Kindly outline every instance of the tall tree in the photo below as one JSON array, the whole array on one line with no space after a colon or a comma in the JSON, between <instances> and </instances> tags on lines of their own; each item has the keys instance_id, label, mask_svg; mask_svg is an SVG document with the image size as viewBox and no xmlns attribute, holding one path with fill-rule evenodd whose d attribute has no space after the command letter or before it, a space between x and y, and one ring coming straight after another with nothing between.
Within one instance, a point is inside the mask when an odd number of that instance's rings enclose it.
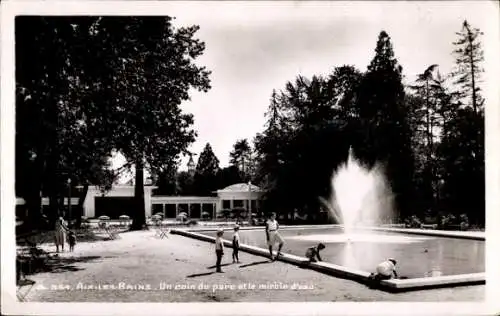
<instances>
[{"instance_id":1,"label":"tall tree","mask_svg":"<svg viewBox=\"0 0 500 316\"><path fill-rule=\"evenodd\" d=\"M443 178L444 182L442 196L444 207L450 212L456 215L463 213L467 214L470 220L475 224L484 225L485 215L485 188L484 151L480 151L478 156L476 152L475 140L477 139L477 131L484 131L484 121L484 117L476 115L471 107L467 107L459 110L449 123L450 132L444 135L440 145L438 149L443 161ZM484 132L479 133L480 143L484 142Z\"/></svg>"},{"instance_id":2,"label":"tall tree","mask_svg":"<svg viewBox=\"0 0 500 316\"><path fill-rule=\"evenodd\" d=\"M415 85L409 87L416 93L416 97L409 101L421 101L410 105L409 111L411 111L410 125L413 131L413 138L418 143L412 145L415 158L415 178L419 184L421 206L428 210L435 209L436 182L437 178L435 140L437 132L441 129L438 122L437 114L439 93L441 92L441 87L436 75L438 66L436 63L426 68L424 72L418 75Z\"/></svg>"},{"instance_id":3,"label":"tall tree","mask_svg":"<svg viewBox=\"0 0 500 316\"><path fill-rule=\"evenodd\" d=\"M200 155L197 164L194 178L195 194L203 196L210 196L217 188L218 183L217 178L220 169L219 164L219 160L215 155L209 143L207 143Z\"/></svg>"},{"instance_id":4,"label":"tall tree","mask_svg":"<svg viewBox=\"0 0 500 316\"><path fill-rule=\"evenodd\" d=\"M356 106L356 102L358 89L363 76L363 74L353 66L347 65L336 67L333 72L329 77L327 83L327 88L331 95L330 97L336 103L335 106L338 110L338 114L339 118L350 122L354 122L358 120L359 116Z\"/></svg>"},{"instance_id":5,"label":"tall tree","mask_svg":"<svg viewBox=\"0 0 500 316\"><path fill-rule=\"evenodd\" d=\"M111 155L110 131L104 128L102 123L108 119L109 111L99 102L105 89L101 78L106 76L100 67L92 67L91 59L99 59L85 48L91 47L94 39L92 30L97 19L92 17L17 17L16 23L16 193L27 200L30 215L35 223L39 221L41 214L41 191L49 195L51 211L47 215L53 220L60 210L59 203L61 196L67 193L67 179L71 178L74 185L84 185L84 195L89 183L109 186L114 174L109 170L108 159Z\"/></svg>"},{"instance_id":6,"label":"tall tree","mask_svg":"<svg viewBox=\"0 0 500 316\"><path fill-rule=\"evenodd\" d=\"M181 153L187 153L187 148L194 140L196 134L190 127L194 121L192 115L183 113L179 107L182 102L188 100L191 87L206 92L209 88L209 71L195 63L195 59L201 55L205 48L204 43L193 37L200 27L196 26L175 28L172 23L172 17L103 17L99 22L98 36L103 45L107 61L106 65L113 71L112 93L106 101L113 104L113 118L109 125L113 127L115 136L114 145L135 168L135 199L137 208L133 220L132 229L141 229L145 222L144 190L143 185L144 168L148 167L153 171L169 167L176 164Z\"/></svg>"},{"instance_id":7,"label":"tall tree","mask_svg":"<svg viewBox=\"0 0 500 316\"><path fill-rule=\"evenodd\" d=\"M436 105L433 99L432 83L434 79L433 73L438 66L439 65L435 64L428 67L423 73L418 75L417 81L417 85L414 87L420 94L425 100L425 105L424 109L425 115L425 120L426 136L428 151L427 149L429 162L433 151L434 133L434 124L435 105Z\"/></svg>"},{"instance_id":8,"label":"tall tree","mask_svg":"<svg viewBox=\"0 0 500 316\"><path fill-rule=\"evenodd\" d=\"M155 184L158 188L154 191L156 195L175 195L179 194L179 189L177 183L177 166L170 166L169 168L165 168L158 172L158 174L153 176Z\"/></svg>"},{"instance_id":9,"label":"tall tree","mask_svg":"<svg viewBox=\"0 0 500 316\"><path fill-rule=\"evenodd\" d=\"M195 195L194 178L194 177L190 172L186 171L182 171L177 174L176 179L176 185L178 189L179 195L184 196L190 196Z\"/></svg>"},{"instance_id":10,"label":"tall tree","mask_svg":"<svg viewBox=\"0 0 500 316\"><path fill-rule=\"evenodd\" d=\"M457 33L459 39L454 43L455 47L454 53L456 57L456 68L452 75L457 90L451 95L459 100L446 103L447 98L443 98L448 107L443 109L443 118L446 118L445 129L439 149L439 153L443 164L443 202L449 211L457 214L459 212L466 213L475 224L484 225L485 205L484 195L485 191L484 180L485 171L484 154L484 101L480 89L483 55L480 38L483 33L478 29L471 26L468 22L464 20L461 31Z\"/></svg>"},{"instance_id":11,"label":"tall tree","mask_svg":"<svg viewBox=\"0 0 500 316\"><path fill-rule=\"evenodd\" d=\"M344 142L348 139L338 131L345 128L345 118L352 116L346 113L354 94L347 96L349 90L346 78L339 78L335 72L331 77L327 79L314 75L311 80L299 75L294 82L287 82L283 91L279 94L273 91L269 108L267 115L268 119L266 130L256 137L256 146L259 159L260 174L266 174L264 185L267 191L264 200L264 208L289 213L295 208L310 209L313 216L317 215L318 195L325 196L329 194L331 172L347 153L347 148ZM353 74L339 69L338 74L347 75ZM332 155L331 147L337 149Z\"/></svg>"},{"instance_id":12,"label":"tall tree","mask_svg":"<svg viewBox=\"0 0 500 316\"><path fill-rule=\"evenodd\" d=\"M238 183L244 182L244 178L243 180L240 170L235 166L228 166L230 167L221 168L218 173L217 175L218 181L218 188L224 188L230 185Z\"/></svg>"},{"instance_id":13,"label":"tall tree","mask_svg":"<svg viewBox=\"0 0 500 316\"><path fill-rule=\"evenodd\" d=\"M360 85L357 102L360 120L360 125L358 141L359 146L355 146L359 157L371 164L377 161L383 162L386 167L386 172L396 199L396 205L401 215L410 212L411 203L413 171L413 154L411 148L411 132L408 121L408 113L405 103L405 92L402 83L402 69L395 57L390 36L383 30L379 35L374 56Z\"/></svg>"},{"instance_id":14,"label":"tall tree","mask_svg":"<svg viewBox=\"0 0 500 316\"><path fill-rule=\"evenodd\" d=\"M459 89L457 93L460 97L466 100L466 104L472 107L475 115L482 113L483 109L484 100L481 95L479 86L481 73L484 72L481 63L484 59L484 54L481 46L480 37L483 33L478 28L474 28L465 20L463 23L461 31L456 33L459 37L457 41L453 43L456 47L453 52L456 56L456 69L452 74L456 80L455 82ZM480 156L481 146L479 142L480 134L477 130L475 140L475 153Z\"/></svg>"},{"instance_id":15,"label":"tall tree","mask_svg":"<svg viewBox=\"0 0 500 316\"><path fill-rule=\"evenodd\" d=\"M461 31L456 33L459 37L457 41L453 43L456 47L453 52L456 56L456 70L451 74L455 77L459 90L459 95L464 98L468 98L467 104L472 107L474 112L477 113L480 111L484 101L480 93L481 90L479 86L481 73L484 72L480 62L484 61L484 56L479 36L484 34L479 29L471 27L469 23L465 20L463 23Z\"/></svg>"},{"instance_id":16,"label":"tall tree","mask_svg":"<svg viewBox=\"0 0 500 316\"><path fill-rule=\"evenodd\" d=\"M291 127L286 118L280 106L281 101L277 91L273 89L268 109L265 115L267 119L263 133L257 134L254 141L256 150L257 164L257 183L264 187L268 191L275 186L275 179L279 171L280 167L284 162L282 155L282 150Z\"/></svg>"},{"instance_id":17,"label":"tall tree","mask_svg":"<svg viewBox=\"0 0 500 316\"><path fill-rule=\"evenodd\" d=\"M252 154L253 156L252 149L246 139L242 139L237 141L233 146L233 150L230 153L230 165L237 167L241 175L242 180L246 182L250 180L254 169L253 165Z\"/></svg>"}]
</instances>

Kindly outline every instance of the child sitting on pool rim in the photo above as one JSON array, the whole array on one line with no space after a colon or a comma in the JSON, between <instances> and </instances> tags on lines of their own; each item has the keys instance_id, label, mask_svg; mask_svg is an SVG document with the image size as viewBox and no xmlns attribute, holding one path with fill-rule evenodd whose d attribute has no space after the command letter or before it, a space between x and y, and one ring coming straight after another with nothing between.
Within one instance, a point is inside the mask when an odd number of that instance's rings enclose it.
<instances>
[{"instance_id":1,"label":"child sitting on pool rim","mask_svg":"<svg viewBox=\"0 0 500 316\"><path fill-rule=\"evenodd\" d=\"M221 264L222 258L224 254L224 245L222 239L223 233L224 235L224 230L220 228L217 232L215 242L216 262L216 272L222 273L223 272L221 269Z\"/></svg>"},{"instance_id":2,"label":"child sitting on pool rim","mask_svg":"<svg viewBox=\"0 0 500 316\"><path fill-rule=\"evenodd\" d=\"M233 263L238 262L236 263L240 263L238 254L239 248L239 232L238 234L239 229L239 225L236 225L234 228L234 232L232 240L232 242L233 254L232 252Z\"/></svg>"},{"instance_id":3,"label":"child sitting on pool rim","mask_svg":"<svg viewBox=\"0 0 500 316\"><path fill-rule=\"evenodd\" d=\"M309 262L323 261L322 260L320 255L320 251L324 249L325 249L325 245L323 243L319 243L316 247L309 247L306 252L306 256L309 260ZM317 257L317 261L316 259Z\"/></svg>"},{"instance_id":4,"label":"child sitting on pool rim","mask_svg":"<svg viewBox=\"0 0 500 316\"><path fill-rule=\"evenodd\" d=\"M370 274L370 279L378 281L391 279L393 276L398 279L398 275L395 269L397 263L396 259L390 258L378 264L376 268L377 273L375 275L374 273Z\"/></svg>"}]
</instances>

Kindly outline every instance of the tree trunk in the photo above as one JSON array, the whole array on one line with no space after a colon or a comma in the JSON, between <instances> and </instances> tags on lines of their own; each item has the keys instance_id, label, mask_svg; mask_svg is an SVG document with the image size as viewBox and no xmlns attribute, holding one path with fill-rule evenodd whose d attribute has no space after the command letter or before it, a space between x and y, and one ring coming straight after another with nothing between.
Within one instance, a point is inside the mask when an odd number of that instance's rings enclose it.
<instances>
[{"instance_id":1,"label":"tree trunk","mask_svg":"<svg viewBox=\"0 0 500 316\"><path fill-rule=\"evenodd\" d=\"M33 186L30 192L29 196L26 197L26 206L28 210L28 225L34 229L39 229L44 227L47 223L44 222L42 214L42 199L40 194L41 190L41 181L34 181L32 184Z\"/></svg>"},{"instance_id":2,"label":"tree trunk","mask_svg":"<svg viewBox=\"0 0 500 316\"><path fill-rule=\"evenodd\" d=\"M131 226L131 230L141 230L144 226L146 222L145 219L145 212L144 189L144 166L142 160L137 160L136 165L134 195L134 201L136 205L134 215L133 222Z\"/></svg>"},{"instance_id":3,"label":"tree trunk","mask_svg":"<svg viewBox=\"0 0 500 316\"><path fill-rule=\"evenodd\" d=\"M77 216L76 221L76 228L80 228L81 227L81 223L82 217L84 214L83 210L83 206L86 196L88 192L89 187L88 183L85 183L85 184L82 191L79 195L78 200L78 205L77 209L82 211L82 215L81 216Z\"/></svg>"},{"instance_id":4,"label":"tree trunk","mask_svg":"<svg viewBox=\"0 0 500 316\"><path fill-rule=\"evenodd\" d=\"M34 164L33 176L32 180L28 194L25 199L28 212L28 220L33 228L40 228L44 226L42 214L42 201L41 197L42 187L42 179L44 164L43 159L43 155L40 154L36 156Z\"/></svg>"},{"instance_id":5,"label":"tree trunk","mask_svg":"<svg viewBox=\"0 0 500 316\"><path fill-rule=\"evenodd\" d=\"M469 42L470 48L469 56L470 60L471 72L472 99L472 103L473 109L475 116L477 116L477 101L476 86L475 79L476 67L474 61L474 54L475 50L473 48L473 42L472 33L468 25L469 24L466 24L467 36ZM474 153L476 157L479 153L479 131L477 131L475 136L476 136L474 147Z\"/></svg>"},{"instance_id":6,"label":"tree trunk","mask_svg":"<svg viewBox=\"0 0 500 316\"><path fill-rule=\"evenodd\" d=\"M49 201L49 213L45 215L47 215L49 222L49 226L53 226L57 218L62 215L59 208L59 204L57 190L56 186L55 181L52 181L49 185L49 197L48 195Z\"/></svg>"},{"instance_id":7,"label":"tree trunk","mask_svg":"<svg viewBox=\"0 0 500 316\"><path fill-rule=\"evenodd\" d=\"M58 217L63 215L61 212L59 202L59 194L58 189L60 176L57 171L57 154L54 149L52 149L48 156L46 174L51 176L46 177L47 193L49 200L49 210L47 215L50 227L54 227L55 222Z\"/></svg>"}]
</instances>

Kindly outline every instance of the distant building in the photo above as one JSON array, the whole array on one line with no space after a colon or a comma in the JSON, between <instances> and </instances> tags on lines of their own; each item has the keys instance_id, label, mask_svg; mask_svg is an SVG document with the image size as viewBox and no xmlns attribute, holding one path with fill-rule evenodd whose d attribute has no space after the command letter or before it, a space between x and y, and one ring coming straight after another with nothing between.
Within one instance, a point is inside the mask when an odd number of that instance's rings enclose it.
<instances>
[{"instance_id":1,"label":"distant building","mask_svg":"<svg viewBox=\"0 0 500 316\"><path fill-rule=\"evenodd\" d=\"M261 189L255 185L243 183L238 183L216 191L217 196L213 197L205 196L153 196L152 191L157 187L148 185L144 185L144 195L146 214L146 218L157 213L163 213L165 218L177 218L180 213L186 213L190 218L197 219L204 217L214 218L222 216L222 210L225 209L231 210L237 208L243 208L247 211L249 207L252 212L257 212L260 207L260 199L263 193ZM97 187L90 187L83 205L83 215L89 218L95 218L103 215L107 215L111 218L117 218L122 215L127 215L132 216L135 210L133 202L134 192L134 186L130 185L116 185L109 191L104 193Z\"/></svg>"}]
</instances>

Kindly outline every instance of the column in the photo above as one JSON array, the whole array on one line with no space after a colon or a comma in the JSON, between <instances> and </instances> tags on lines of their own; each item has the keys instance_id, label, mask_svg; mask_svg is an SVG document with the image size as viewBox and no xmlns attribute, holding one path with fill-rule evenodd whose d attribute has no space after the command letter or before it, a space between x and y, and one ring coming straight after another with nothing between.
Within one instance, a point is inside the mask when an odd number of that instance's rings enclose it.
<instances>
[{"instance_id":1,"label":"column","mask_svg":"<svg viewBox=\"0 0 500 316\"><path fill-rule=\"evenodd\" d=\"M191 204L189 202L188 204L188 208L187 213L189 218L191 218L191 206L190 208Z\"/></svg>"},{"instance_id":2,"label":"column","mask_svg":"<svg viewBox=\"0 0 500 316\"><path fill-rule=\"evenodd\" d=\"M166 218L166 212L165 207L166 209L165 203L162 203L162 208L163 218Z\"/></svg>"},{"instance_id":3,"label":"column","mask_svg":"<svg viewBox=\"0 0 500 316\"><path fill-rule=\"evenodd\" d=\"M214 203L212 205L212 219L215 220L217 215L217 209L216 205L218 204Z\"/></svg>"},{"instance_id":4,"label":"column","mask_svg":"<svg viewBox=\"0 0 500 316\"><path fill-rule=\"evenodd\" d=\"M230 209L232 210L234 207L234 201L232 198L230 201Z\"/></svg>"},{"instance_id":5,"label":"column","mask_svg":"<svg viewBox=\"0 0 500 316\"><path fill-rule=\"evenodd\" d=\"M178 204L179 203L175 203L176 209L176 219L179 214L178 205Z\"/></svg>"}]
</instances>

